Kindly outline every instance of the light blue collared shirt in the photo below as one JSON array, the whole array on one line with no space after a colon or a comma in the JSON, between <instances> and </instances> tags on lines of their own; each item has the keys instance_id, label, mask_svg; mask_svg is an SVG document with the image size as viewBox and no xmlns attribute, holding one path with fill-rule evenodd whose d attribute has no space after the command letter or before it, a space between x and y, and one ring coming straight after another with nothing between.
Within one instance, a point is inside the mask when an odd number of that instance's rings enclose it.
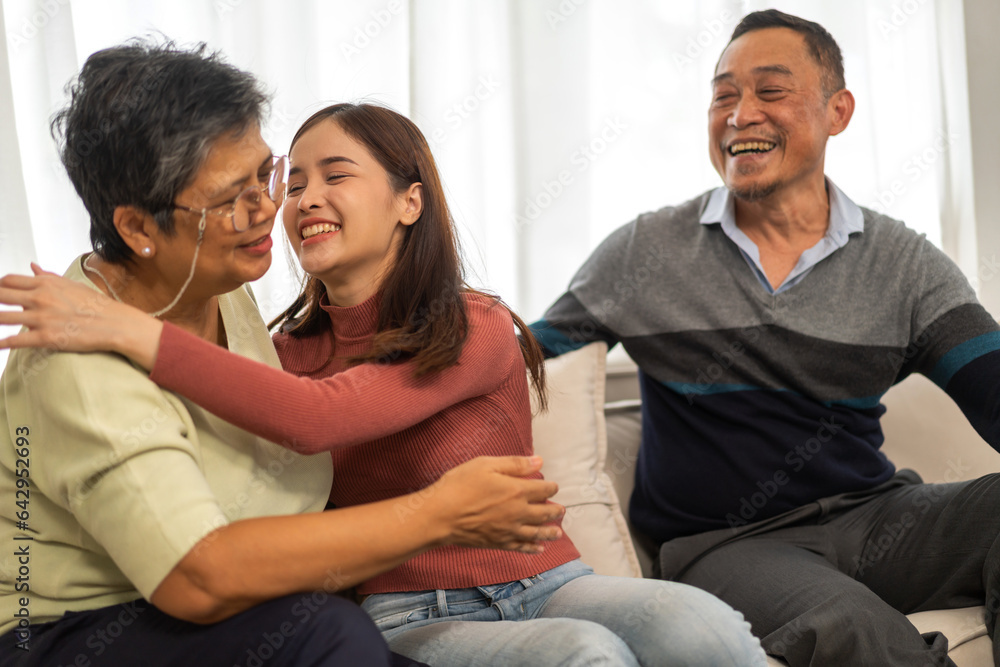
<instances>
[{"instance_id":1,"label":"light blue collared shirt","mask_svg":"<svg viewBox=\"0 0 1000 667\"><path fill-rule=\"evenodd\" d=\"M846 244L851 233L863 233L864 223L862 210L836 186L830 179L826 178L830 209L828 228L823 238L813 246L802 253L792 271L776 289L772 287L760 263L759 247L739 229L735 220L735 198L727 188L721 187L713 191L699 221L702 224L720 224L723 231L737 246L762 285L772 294L778 294L796 285L821 261Z\"/></svg>"}]
</instances>

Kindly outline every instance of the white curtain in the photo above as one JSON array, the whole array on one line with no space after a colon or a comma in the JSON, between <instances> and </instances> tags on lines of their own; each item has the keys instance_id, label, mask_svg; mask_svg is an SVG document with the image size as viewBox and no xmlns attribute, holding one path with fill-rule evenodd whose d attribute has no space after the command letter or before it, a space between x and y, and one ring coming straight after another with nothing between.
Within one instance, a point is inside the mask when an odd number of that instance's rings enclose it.
<instances>
[{"instance_id":1,"label":"white curtain","mask_svg":"<svg viewBox=\"0 0 1000 667\"><path fill-rule=\"evenodd\" d=\"M276 152L284 152L296 127L312 112L334 101L375 100L411 116L423 130L434 149L460 234L472 284L496 291L530 321L564 290L575 269L608 233L641 212L685 200L720 183L707 158L706 112L713 66L741 15L769 5L825 24L844 50L847 81L859 104L849 130L829 142L826 172L858 203L880 209L928 235L973 275L976 261L961 2L950 0L836 0L762 3L730 0L283 0L2 0L0 40L0 188L6 213L0 220L0 273L27 272L31 259L60 273L75 256L89 249L88 219L59 164L48 128L49 117L65 102L64 86L90 53L138 35L162 34L180 43L206 42L236 65L256 73L275 94L265 135ZM296 294L299 279L280 250L269 274L254 286L266 317L279 312Z\"/></svg>"}]
</instances>

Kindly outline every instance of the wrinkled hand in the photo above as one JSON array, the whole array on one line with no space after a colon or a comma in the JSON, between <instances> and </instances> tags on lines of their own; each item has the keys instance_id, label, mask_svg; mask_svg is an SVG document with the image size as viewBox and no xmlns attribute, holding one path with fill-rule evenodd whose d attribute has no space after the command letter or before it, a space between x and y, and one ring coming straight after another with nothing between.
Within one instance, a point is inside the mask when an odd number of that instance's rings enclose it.
<instances>
[{"instance_id":1,"label":"wrinkled hand","mask_svg":"<svg viewBox=\"0 0 1000 667\"><path fill-rule=\"evenodd\" d=\"M456 467L446 473L434 484L421 492L435 511L440 511L452 529L446 543L473 547L498 548L536 554L544 549L542 542L558 539L563 533L559 527L547 524L560 518L566 510L563 506L545 501L557 492L558 485L550 481L520 478L541 470L540 457L479 457Z\"/></svg>"},{"instance_id":2,"label":"wrinkled hand","mask_svg":"<svg viewBox=\"0 0 1000 667\"><path fill-rule=\"evenodd\" d=\"M0 349L33 347L75 352L114 351L132 356L131 351L123 349L127 338L138 339L154 335L157 343L162 324L132 307L118 302L82 284L45 271L32 263L33 276L9 274L0 279L0 303L22 307L20 311L0 311L0 325L23 325L26 329L14 335L0 340ZM155 341L152 352L155 358Z\"/></svg>"}]
</instances>

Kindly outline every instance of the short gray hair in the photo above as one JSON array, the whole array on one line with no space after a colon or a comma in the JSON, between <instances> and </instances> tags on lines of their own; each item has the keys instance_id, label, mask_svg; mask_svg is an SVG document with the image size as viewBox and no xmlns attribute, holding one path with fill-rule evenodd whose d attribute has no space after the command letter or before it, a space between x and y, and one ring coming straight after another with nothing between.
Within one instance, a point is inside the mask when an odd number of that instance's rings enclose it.
<instances>
[{"instance_id":1,"label":"short gray hair","mask_svg":"<svg viewBox=\"0 0 1000 667\"><path fill-rule=\"evenodd\" d=\"M173 235L173 204L177 194L191 183L206 158L211 144L222 136L242 134L261 123L269 102L258 81L250 74L228 64L203 44L186 51L171 42L158 43L137 39L90 55L75 81L68 86L71 102L52 118L51 129L60 146L61 159L91 218L91 240L95 251L106 261L120 263L132 260L133 254L114 228L113 217L116 206L132 205L153 214L161 230Z\"/></svg>"}]
</instances>

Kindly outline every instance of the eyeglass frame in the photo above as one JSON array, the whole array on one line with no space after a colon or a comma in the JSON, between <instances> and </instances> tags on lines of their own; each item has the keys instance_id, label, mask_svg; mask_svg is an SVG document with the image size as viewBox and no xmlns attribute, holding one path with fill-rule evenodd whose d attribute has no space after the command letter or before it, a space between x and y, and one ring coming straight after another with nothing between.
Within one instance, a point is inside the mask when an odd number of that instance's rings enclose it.
<instances>
[{"instance_id":1,"label":"eyeglass frame","mask_svg":"<svg viewBox=\"0 0 1000 667\"><path fill-rule=\"evenodd\" d=\"M178 209L193 213L201 213L199 227L203 227L208 213L229 218L234 231L240 233L248 230L253 224L249 223L245 229L239 229L236 224L235 215L239 200L248 192L257 190L263 198L265 194L279 210L286 195L290 168L288 156L272 156L272 169L268 177L268 184L266 188L258 184L249 187L241 191L234 199L231 205L227 205L212 208L208 207L198 209L175 203L168 206L169 209ZM275 176L278 172L282 175L280 191L276 193L272 193L276 183Z\"/></svg>"}]
</instances>

